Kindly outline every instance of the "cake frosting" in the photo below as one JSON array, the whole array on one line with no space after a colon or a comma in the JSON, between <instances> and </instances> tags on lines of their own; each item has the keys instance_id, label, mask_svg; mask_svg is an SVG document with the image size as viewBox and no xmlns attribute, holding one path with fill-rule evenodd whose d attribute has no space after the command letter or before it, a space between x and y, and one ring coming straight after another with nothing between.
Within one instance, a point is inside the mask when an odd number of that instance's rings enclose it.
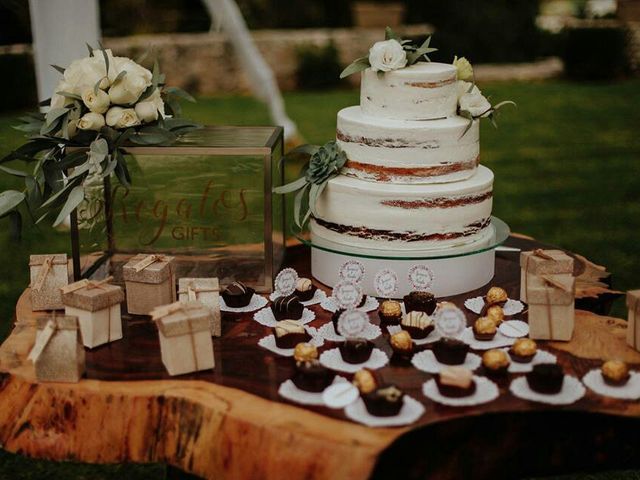
<instances>
[{"instance_id":1,"label":"cake frosting","mask_svg":"<svg viewBox=\"0 0 640 480\"><path fill-rule=\"evenodd\" d=\"M347 156L347 163L342 173L369 181L400 183L440 183L467 179L475 173L479 160L479 123L476 119L469 128L469 121L456 116L438 120L418 121L397 120L367 116L359 106L353 106L341 110L338 114L337 123L337 143Z\"/></svg>"},{"instance_id":2,"label":"cake frosting","mask_svg":"<svg viewBox=\"0 0 640 480\"><path fill-rule=\"evenodd\" d=\"M370 69L362 71L360 105L364 114L377 117L405 120L427 120L455 116L457 107L457 97L456 68L449 64L430 62L420 62L406 68L395 70L381 74Z\"/></svg>"}]
</instances>

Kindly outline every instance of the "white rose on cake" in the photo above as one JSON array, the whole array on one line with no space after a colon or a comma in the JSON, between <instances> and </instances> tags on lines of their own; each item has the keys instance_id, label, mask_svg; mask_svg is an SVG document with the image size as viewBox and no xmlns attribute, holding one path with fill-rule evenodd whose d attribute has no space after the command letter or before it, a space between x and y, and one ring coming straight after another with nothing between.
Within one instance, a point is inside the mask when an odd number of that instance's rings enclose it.
<instances>
[{"instance_id":1,"label":"white rose on cake","mask_svg":"<svg viewBox=\"0 0 640 480\"><path fill-rule=\"evenodd\" d=\"M77 123L77 128L81 130L85 130L98 131L105 125L105 120L104 116L99 113L92 112L88 112L79 119Z\"/></svg>"},{"instance_id":2,"label":"white rose on cake","mask_svg":"<svg viewBox=\"0 0 640 480\"><path fill-rule=\"evenodd\" d=\"M492 106L486 98L482 94L478 87L468 82L462 81L458 81L458 103L460 111L467 111L475 118L490 116Z\"/></svg>"},{"instance_id":3,"label":"white rose on cake","mask_svg":"<svg viewBox=\"0 0 640 480\"><path fill-rule=\"evenodd\" d=\"M91 111L99 114L103 114L109 109L110 101L109 95L99 88L96 92L93 88L90 88L85 90L81 97L83 101L87 108Z\"/></svg>"},{"instance_id":4,"label":"white rose on cake","mask_svg":"<svg viewBox=\"0 0 640 480\"><path fill-rule=\"evenodd\" d=\"M459 58L455 55L453 63L457 70L457 79L460 80L467 81L472 80L474 75L472 66L468 60L464 57Z\"/></svg>"},{"instance_id":5,"label":"white rose on cake","mask_svg":"<svg viewBox=\"0 0 640 480\"><path fill-rule=\"evenodd\" d=\"M115 106L109 109L106 114L106 124L111 127L118 129L126 128L136 126L140 124L140 121L134 109L132 108L124 108Z\"/></svg>"},{"instance_id":6,"label":"white rose on cake","mask_svg":"<svg viewBox=\"0 0 640 480\"><path fill-rule=\"evenodd\" d=\"M147 123L157 120L159 114L163 119L165 115L164 103L161 97L159 89L155 89L150 96L135 105L135 111L140 120Z\"/></svg>"},{"instance_id":7,"label":"white rose on cake","mask_svg":"<svg viewBox=\"0 0 640 480\"><path fill-rule=\"evenodd\" d=\"M402 68L406 66L407 62L407 58L406 53L401 44L396 39L391 39L389 40L376 42L369 50L369 62L373 71L380 71L385 72Z\"/></svg>"}]
</instances>

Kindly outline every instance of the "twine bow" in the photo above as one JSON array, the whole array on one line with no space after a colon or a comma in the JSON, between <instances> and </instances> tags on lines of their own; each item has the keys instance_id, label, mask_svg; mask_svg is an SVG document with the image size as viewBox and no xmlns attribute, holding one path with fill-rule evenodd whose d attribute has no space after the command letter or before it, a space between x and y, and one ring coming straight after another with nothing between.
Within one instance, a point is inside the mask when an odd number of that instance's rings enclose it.
<instances>
[{"instance_id":1,"label":"twine bow","mask_svg":"<svg viewBox=\"0 0 640 480\"><path fill-rule=\"evenodd\" d=\"M200 305L181 302L176 302L171 304L166 305L155 308L151 313L152 319L157 324L163 318L174 313L180 312L185 315L188 328L188 332L190 340L193 362L197 372L199 369L199 364L196 349L193 327L189 314L189 310L196 310L202 308Z\"/></svg>"},{"instance_id":2,"label":"twine bow","mask_svg":"<svg viewBox=\"0 0 640 480\"><path fill-rule=\"evenodd\" d=\"M51 270L53 264L54 256L47 256L44 260L41 267L37 278L35 283L32 288L35 291L39 291L43 286L47 276Z\"/></svg>"},{"instance_id":3,"label":"twine bow","mask_svg":"<svg viewBox=\"0 0 640 480\"><path fill-rule=\"evenodd\" d=\"M90 290L95 288L104 289L113 278L113 276L109 276L99 281L83 279L61 288L61 292L64 294L75 292L84 288ZM112 338L112 323L111 306L107 307L108 315L108 342L111 342Z\"/></svg>"},{"instance_id":4,"label":"twine bow","mask_svg":"<svg viewBox=\"0 0 640 480\"><path fill-rule=\"evenodd\" d=\"M27 358L29 360L35 363L38 359L54 335L59 329L56 319L56 313L54 309L52 316L45 325L42 332L38 335L35 343Z\"/></svg>"},{"instance_id":5,"label":"twine bow","mask_svg":"<svg viewBox=\"0 0 640 480\"><path fill-rule=\"evenodd\" d=\"M156 262L167 262L170 260L165 255L157 254L150 254L145 257L139 261L132 267L136 273L137 273L145 269L151 265Z\"/></svg>"},{"instance_id":6,"label":"twine bow","mask_svg":"<svg viewBox=\"0 0 640 480\"><path fill-rule=\"evenodd\" d=\"M219 288L209 287L200 287L196 286L194 281L192 281L187 284L186 289L179 289L177 294L187 294L189 301L196 301L198 294L203 293L210 293L219 291Z\"/></svg>"}]
</instances>

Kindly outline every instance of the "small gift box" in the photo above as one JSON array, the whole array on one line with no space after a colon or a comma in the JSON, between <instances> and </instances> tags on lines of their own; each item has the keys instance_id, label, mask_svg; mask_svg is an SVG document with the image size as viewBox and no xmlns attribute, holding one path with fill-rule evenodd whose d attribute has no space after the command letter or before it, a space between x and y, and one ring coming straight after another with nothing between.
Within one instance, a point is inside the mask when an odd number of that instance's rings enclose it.
<instances>
[{"instance_id":1,"label":"small gift box","mask_svg":"<svg viewBox=\"0 0 640 480\"><path fill-rule=\"evenodd\" d=\"M640 351L640 290L627 291L626 302L628 310L627 341L628 345L629 345L636 350Z\"/></svg>"},{"instance_id":2,"label":"small gift box","mask_svg":"<svg viewBox=\"0 0 640 480\"><path fill-rule=\"evenodd\" d=\"M67 258L67 254L54 254L50 255L31 255L29 264L30 270L30 281L32 310L36 311L60 309L64 308L60 288L69 283L69 275Z\"/></svg>"},{"instance_id":3,"label":"small gift box","mask_svg":"<svg viewBox=\"0 0 640 480\"><path fill-rule=\"evenodd\" d=\"M217 278L180 278L178 286L178 301L198 301L202 303L210 309L212 314L211 324L210 326L212 335L217 337L221 336L221 318L219 296L219 282Z\"/></svg>"},{"instance_id":4,"label":"small gift box","mask_svg":"<svg viewBox=\"0 0 640 480\"><path fill-rule=\"evenodd\" d=\"M189 301L173 303L156 308L150 313L158 328L162 360L169 374L173 376L214 368L213 346L210 329L212 315L210 309L197 301Z\"/></svg>"},{"instance_id":5,"label":"small gift box","mask_svg":"<svg viewBox=\"0 0 640 480\"><path fill-rule=\"evenodd\" d=\"M36 377L39 382L78 382L85 371L85 353L77 318L73 316L55 316L37 318L37 331L35 343L28 357L34 364Z\"/></svg>"},{"instance_id":6,"label":"small gift box","mask_svg":"<svg viewBox=\"0 0 640 480\"><path fill-rule=\"evenodd\" d=\"M162 255L146 254L140 254L131 258L123 268L123 274L125 282L127 306L128 312L132 314L147 315L156 307L176 302L174 257Z\"/></svg>"},{"instance_id":7,"label":"small gift box","mask_svg":"<svg viewBox=\"0 0 640 480\"><path fill-rule=\"evenodd\" d=\"M532 276L528 282L527 295L529 308L528 312L529 332L529 337L533 339L545 339L567 341L572 338L574 327L574 309L575 279L572 274L564 273L564 274Z\"/></svg>"},{"instance_id":8,"label":"small gift box","mask_svg":"<svg viewBox=\"0 0 640 480\"><path fill-rule=\"evenodd\" d=\"M77 316L84 345L91 348L122 338L122 328L120 304L124 301L124 294L121 287L108 284L112 277L101 281L81 280L62 288L62 295L66 315Z\"/></svg>"},{"instance_id":9,"label":"small gift box","mask_svg":"<svg viewBox=\"0 0 640 480\"><path fill-rule=\"evenodd\" d=\"M520 256L521 278L520 300L527 302L527 286L529 282L534 276L562 274L572 274L574 266L574 259L561 250L547 250L538 249L528 252L522 252Z\"/></svg>"}]
</instances>

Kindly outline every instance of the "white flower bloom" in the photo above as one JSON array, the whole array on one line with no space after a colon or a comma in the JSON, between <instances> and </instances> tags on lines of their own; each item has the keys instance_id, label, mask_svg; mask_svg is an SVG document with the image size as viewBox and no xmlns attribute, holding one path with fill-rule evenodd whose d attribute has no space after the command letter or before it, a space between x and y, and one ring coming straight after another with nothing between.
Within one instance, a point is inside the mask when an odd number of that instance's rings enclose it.
<instances>
[{"instance_id":1,"label":"white flower bloom","mask_svg":"<svg viewBox=\"0 0 640 480\"><path fill-rule=\"evenodd\" d=\"M92 112L88 112L78 120L77 124L77 128L82 130L86 130L99 131L105 124L105 119L103 115L99 113Z\"/></svg>"},{"instance_id":2,"label":"white flower bloom","mask_svg":"<svg viewBox=\"0 0 640 480\"><path fill-rule=\"evenodd\" d=\"M453 63L457 70L457 80L467 81L472 80L474 75L472 66L468 60L464 57L459 58L455 55Z\"/></svg>"},{"instance_id":3,"label":"white flower bloom","mask_svg":"<svg viewBox=\"0 0 640 480\"><path fill-rule=\"evenodd\" d=\"M51 98L50 108L62 108L73 104L73 99L58 94L57 92L64 92L71 93L72 87L63 80L61 80L57 85Z\"/></svg>"},{"instance_id":4,"label":"white flower bloom","mask_svg":"<svg viewBox=\"0 0 640 480\"><path fill-rule=\"evenodd\" d=\"M401 44L396 39L391 39L389 40L376 42L369 50L369 62L373 71L380 71L385 72L402 68L406 66L407 60L406 53Z\"/></svg>"},{"instance_id":5,"label":"white flower bloom","mask_svg":"<svg viewBox=\"0 0 640 480\"><path fill-rule=\"evenodd\" d=\"M469 82L459 81L457 85L458 87L458 103L460 111L467 111L475 118L488 116L490 113L491 105L487 99L482 94L478 87Z\"/></svg>"},{"instance_id":6,"label":"white flower bloom","mask_svg":"<svg viewBox=\"0 0 640 480\"><path fill-rule=\"evenodd\" d=\"M69 65L65 71L64 76L64 80L70 87L71 93L81 95L87 88L93 88L100 80L100 88L108 88L109 84L108 78L106 78L104 60L101 54L100 59L96 57L86 57L82 59L76 60Z\"/></svg>"},{"instance_id":7,"label":"white flower bloom","mask_svg":"<svg viewBox=\"0 0 640 480\"><path fill-rule=\"evenodd\" d=\"M152 122L158 119L158 113L163 119L165 115L164 103L161 97L159 89L156 89L152 94L143 101L136 104L135 107L135 111L139 118L143 122Z\"/></svg>"},{"instance_id":8,"label":"white flower bloom","mask_svg":"<svg viewBox=\"0 0 640 480\"><path fill-rule=\"evenodd\" d=\"M88 88L90 89L86 89L82 95L82 99L84 103L90 111L96 113L103 114L109 109L110 101L109 95L99 88L96 93L93 88Z\"/></svg>"},{"instance_id":9,"label":"white flower bloom","mask_svg":"<svg viewBox=\"0 0 640 480\"><path fill-rule=\"evenodd\" d=\"M133 108L129 108L127 109L119 107L111 107L106 114L106 124L117 129L132 127L140 124L140 121Z\"/></svg>"}]
</instances>

